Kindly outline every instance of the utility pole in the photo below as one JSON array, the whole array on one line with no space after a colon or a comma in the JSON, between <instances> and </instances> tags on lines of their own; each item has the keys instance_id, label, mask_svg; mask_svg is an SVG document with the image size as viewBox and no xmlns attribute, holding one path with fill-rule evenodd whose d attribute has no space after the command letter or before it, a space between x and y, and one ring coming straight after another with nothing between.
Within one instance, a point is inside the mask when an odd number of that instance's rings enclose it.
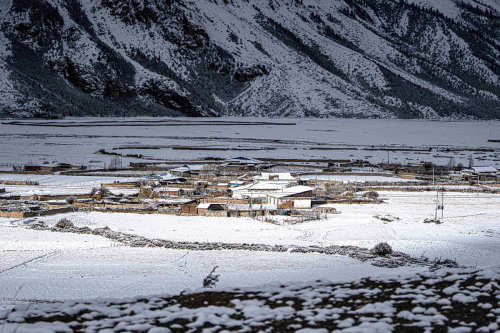
<instances>
[{"instance_id":1,"label":"utility pole","mask_svg":"<svg viewBox=\"0 0 500 333\"><path fill-rule=\"evenodd\" d=\"M435 207L434 222L437 222L437 217L439 206L439 194L437 188L436 189ZM433 169L433 187L435 187L435 175L434 166Z\"/></svg>"},{"instance_id":2,"label":"utility pole","mask_svg":"<svg viewBox=\"0 0 500 333\"><path fill-rule=\"evenodd\" d=\"M435 211L434 220L436 223L437 219L437 214L439 207L439 195L437 190L436 192L436 196L435 203L436 201Z\"/></svg>"},{"instance_id":3,"label":"utility pole","mask_svg":"<svg viewBox=\"0 0 500 333\"><path fill-rule=\"evenodd\" d=\"M253 217L253 213L252 202L252 197L251 193L249 197L250 201L249 199L250 203L250 217Z\"/></svg>"},{"instance_id":4,"label":"utility pole","mask_svg":"<svg viewBox=\"0 0 500 333\"><path fill-rule=\"evenodd\" d=\"M441 219L445 218L444 217L444 190L442 187L441 192L441 208L440 206L441 212Z\"/></svg>"}]
</instances>

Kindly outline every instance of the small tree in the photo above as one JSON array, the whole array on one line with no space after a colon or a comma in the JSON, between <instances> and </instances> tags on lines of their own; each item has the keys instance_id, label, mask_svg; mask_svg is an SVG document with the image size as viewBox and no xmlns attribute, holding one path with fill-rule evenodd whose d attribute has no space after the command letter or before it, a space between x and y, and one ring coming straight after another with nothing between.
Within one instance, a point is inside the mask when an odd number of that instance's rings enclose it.
<instances>
[{"instance_id":1,"label":"small tree","mask_svg":"<svg viewBox=\"0 0 500 333\"><path fill-rule=\"evenodd\" d=\"M74 196L69 196L71 197L67 197L65 201L69 204L72 205L75 203L76 199Z\"/></svg>"},{"instance_id":2,"label":"small tree","mask_svg":"<svg viewBox=\"0 0 500 333\"><path fill-rule=\"evenodd\" d=\"M374 191L369 191L364 194L364 197L375 200L376 198L377 200L379 196L378 192Z\"/></svg>"},{"instance_id":3,"label":"small tree","mask_svg":"<svg viewBox=\"0 0 500 333\"><path fill-rule=\"evenodd\" d=\"M12 164L12 167L13 171L18 172L20 172L24 170L24 167L21 165L14 164L13 166Z\"/></svg>"},{"instance_id":4,"label":"small tree","mask_svg":"<svg viewBox=\"0 0 500 333\"><path fill-rule=\"evenodd\" d=\"M203 283L203 287L206 288L213 288L219 281L220 274L215 274L215 272L218 267L219 266L215 266L208 275L204 278Z\"/></svg>"},{"instance_id":5,"label":"small tree","mask_svg":"<svg viewBox=\"0 0 500 333\"><path fill-rule=\"evenodd\" d=\"M120 169L122 165L122 160L120 156L114 156L111 160L109 164L109 169L113 170Z\"/></svg>"}]
</instances>

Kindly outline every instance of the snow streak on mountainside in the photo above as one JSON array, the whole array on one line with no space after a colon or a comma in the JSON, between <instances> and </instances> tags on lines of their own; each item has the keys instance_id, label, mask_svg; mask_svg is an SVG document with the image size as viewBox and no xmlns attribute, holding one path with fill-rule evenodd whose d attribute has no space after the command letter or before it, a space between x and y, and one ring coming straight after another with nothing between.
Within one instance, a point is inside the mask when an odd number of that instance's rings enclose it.
<instances>
[{"instance_id":1,"label":"snow streak on mountainside","mask_svg":"<svg viewBox=\"0 0 500 333\"><path fill-rule=\"evenodd\" d=\"M149 115L311 117L347 116L352 117L462 118L500 118L500 52L499 23L500 3L496 0L392 0L142 0L3 0L0 8L0 114L23 116L80 115Z\"/></svg>"}]
</instances>

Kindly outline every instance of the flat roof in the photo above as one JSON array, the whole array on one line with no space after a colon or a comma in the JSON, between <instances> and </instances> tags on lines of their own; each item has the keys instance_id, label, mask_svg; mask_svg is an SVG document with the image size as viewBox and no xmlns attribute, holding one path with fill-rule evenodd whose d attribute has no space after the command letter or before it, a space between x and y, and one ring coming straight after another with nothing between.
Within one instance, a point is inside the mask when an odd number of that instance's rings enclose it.
<instances>
[{"instance_id":1,"label":"flat roof","mask_svg":"<svg viewBox=\"0 0 500 333\"><path fill-rule=\"evenodd\" d=\"M311 191L314 189L312 187L304 186L295 186L293 187L285 188L282 190L267 194L272 197L279 198L285 197Z\"/></svg>"}]
</instances>

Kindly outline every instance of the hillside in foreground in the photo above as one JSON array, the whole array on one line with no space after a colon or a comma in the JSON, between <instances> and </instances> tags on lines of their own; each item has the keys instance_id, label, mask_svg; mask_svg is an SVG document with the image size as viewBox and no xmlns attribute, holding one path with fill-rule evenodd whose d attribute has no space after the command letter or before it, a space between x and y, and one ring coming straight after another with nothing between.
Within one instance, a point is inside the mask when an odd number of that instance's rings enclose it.
<instances>
[{"instance_id":1,"label":"hillside in foreground","mask_svg":"<svg viewBox=\"0 0 500 333\"><path fill-rule=\"evenodd\" d=\"M30 305L0 312L0 324L5 332L38 330L55 331L93 331L105 330L111 332L133 331L138 332L232 331L243 332L327 332L333 330L341 332L426 332L431 329L435 332L496 332L499 326L499 304L500 294L498 272L486 271L457 270L425 273L408 278L395 278L383 280L362 279L358 281L342 283L331 283L319 281L310 284L270 286L245 290L215 291L204 290L172 296L147 297L119 300L103 300Z\"/></svg>"}]
</instances>

